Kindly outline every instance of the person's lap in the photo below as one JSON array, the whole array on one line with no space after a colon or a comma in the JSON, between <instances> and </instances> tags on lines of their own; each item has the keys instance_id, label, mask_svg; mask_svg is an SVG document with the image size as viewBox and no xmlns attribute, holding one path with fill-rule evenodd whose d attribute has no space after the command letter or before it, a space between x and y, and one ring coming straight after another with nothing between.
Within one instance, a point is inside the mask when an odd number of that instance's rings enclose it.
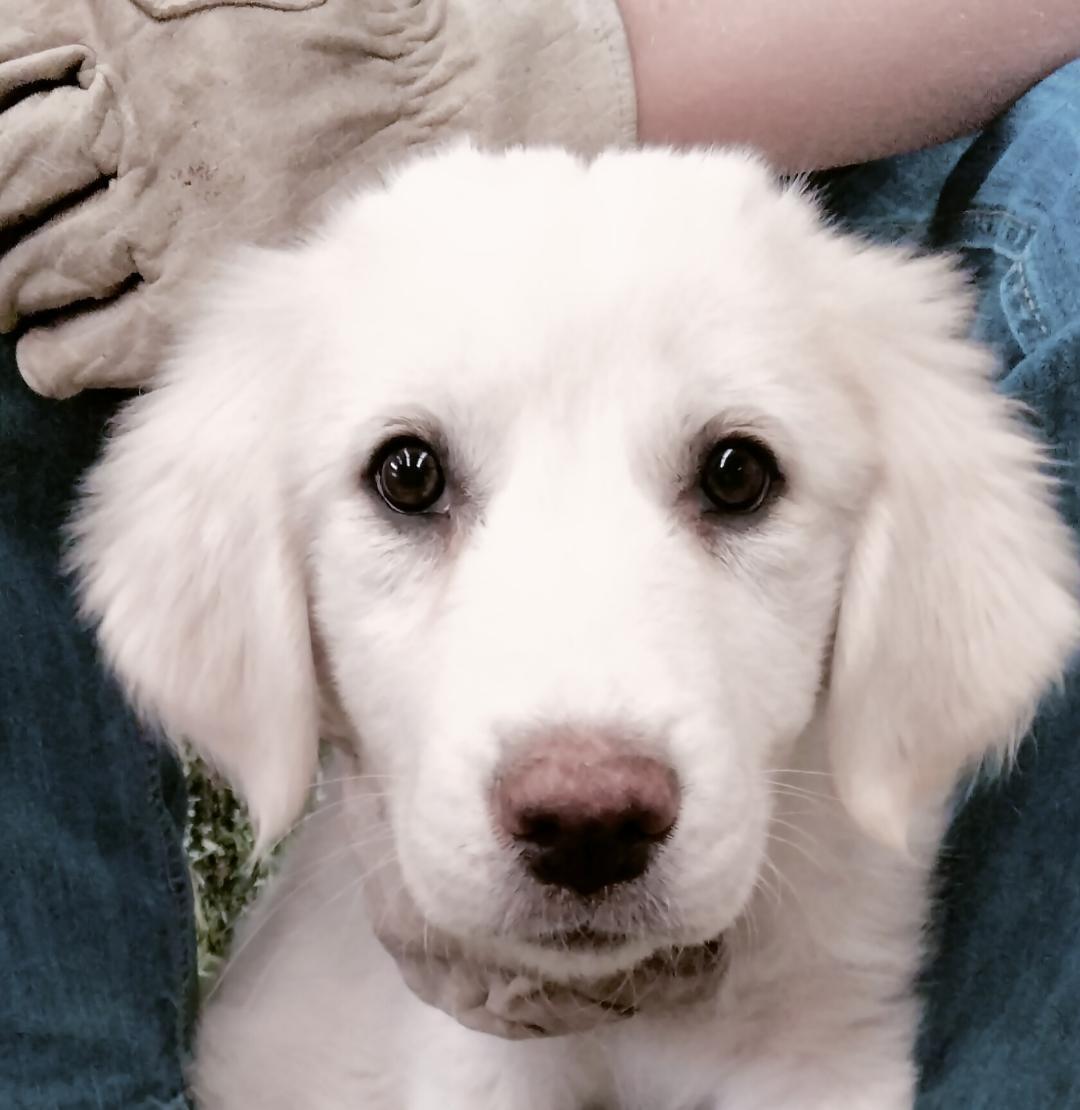
<instances>
[{"instance_id":1,"label":"person's lap","mask_svg":"<svg viewBox=\"0 0 1080 1110\"><path fill-rule=\"evenodd\" d=\"M190 1017L194 971L192 912L182 848L183 786L176 761L140 731L96 663L90 634L78 626L68 591L57 572L58 532L78 473L93 457L102 426L115 402L103 393L56 405L33 396L18 379L10 344L0 347L0 714L0 1106L14 1110L177 1110L184 1105L180 1057Z\"/></svg>"},{"instance_id":2,"label":"person's lap","mask_svg":"<svg viewBox=\"0 0 1080 1110\"><path fill-rule=\"evenodd\" d=\"M181 847L183 792L175 762L141 734L94 659L90 636L77 626L66 586L57 572L58 530L78 472L89 461L113 400L99 395L57 404L35 399L18 380L10 345L0 342L0 624L5 636L0 668L0 1105L27 1110L85 1107L137 1109L183 1106L181 1075L194 983L193 928ZM955 821L943 862L938 956L927 971L921 1110L1003 1110L1080 1105L1080 845L1080 678L1076 674L1043 709L1012 777L977 790ZM1001 388L1026 401L1064 465L1063 507L1080 527L1080 494L1074 472L1080 440L1080 62L1052 77L978 138L828 176L824 189L830 208L847 224L875 237L958 251L978 281L977 333L1002 356Z\"/></svg>"}]
</instances>

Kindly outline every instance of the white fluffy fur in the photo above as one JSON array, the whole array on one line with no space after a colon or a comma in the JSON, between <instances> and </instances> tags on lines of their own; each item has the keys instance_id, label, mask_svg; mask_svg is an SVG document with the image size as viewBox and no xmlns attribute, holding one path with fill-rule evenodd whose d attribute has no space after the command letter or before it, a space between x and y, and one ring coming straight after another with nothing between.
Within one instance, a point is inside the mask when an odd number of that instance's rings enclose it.
<instances>
[{"instance_id":1,"label":"white fluffy fur","mask_svg":"<svg viewBox=\"0 0 1080 1110\"><path fill-rule=\"evenodd\" d=\"M302 249L246 254L213 289L208 309L167 366L161 386L123 412L75 526L82 592L109 658L139 705L218 764L248 800L265 842L278 836L300 812L315 770L322 703L331 703L380 803L359 836L346 803L306 826L204 1020L196 1078L205 1106L240 1110L903 1110L913 1103L914 974L920 961L929 876L951 789L977 760L1007 755L1077 638L1073 551L1034 442L990 383L991 360L967 340L964 286L946 263L860 244L824 228L808 200L742 153L610 153L588 164L555 150L489 156L462 147L404 168L385 190L351 201ZM486 794L497 758L516 733L548 721L597 722L650 737L684 782L684 810L636 905L600 912L639 931L639 944L601 958L542 951L528 941L539 903L492 832ZM515 1043L471 1032L414 999L373 937L359 899L364 868L394 874L434 928L557 976L626 965L651 948L726 935L733 963L717 1002L679 1015L637 1018L585 1035ZM779 500L758 520L703 523L694 491L694 445L703 435L749 430L772 445L786 478ZM361 479L368 456L394 430L419 426L442 438L456 480L441 524L391 519Z\"/></svg>"}]
</instances>

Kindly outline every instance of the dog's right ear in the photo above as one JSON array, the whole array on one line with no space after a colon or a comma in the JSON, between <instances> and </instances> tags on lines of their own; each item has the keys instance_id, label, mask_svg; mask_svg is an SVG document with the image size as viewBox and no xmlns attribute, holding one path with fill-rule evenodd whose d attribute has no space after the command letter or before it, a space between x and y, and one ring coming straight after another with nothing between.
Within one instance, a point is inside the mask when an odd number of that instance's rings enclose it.
<instances>
[{"instance_id":1,"label":"dog's right ear","mask_svg":"<svg viewBox=\"0 0 1080 1110\"><path fill-rule=\"evenodd\" d=\"M837 259L836 273L851 283L833 302L848 314L845 337L879 453L875 487L863 515L842 588L826 708L833 771L841 799L866 832L906 851L919 813L940 813L951 791L967 772L1011 758L1045 691L1061 677L1080 640L1077 560L1073 538L1057 509L1057 491L1043 450L1016 405L992 387L993 358L965 335L971 307L963 279L946 261L856 244Z\"/></svg>"},{"instance_id":2,"label":"dog's right ear","mask_svg":"<svg viewBox=\"0 0 1080 1110\"><path fill-rule=\"evenodd\" d=\"M286 289L290 255L254 251L235 267L234 279L216 286L217 300L164 368L159 386L128 404L119 415L101 459L85 477L82 499L71 524L69 564L77 576L83 613L95 622L104 653L138 709L157 722L173 740L186 739L227 777L248 804L262 849L283 833L301 810L314 770L318 745L318 702L309 628L302 545L292 509L283 442L292 379L287 367L292 290Z\"/></svg>"}]
</instances>

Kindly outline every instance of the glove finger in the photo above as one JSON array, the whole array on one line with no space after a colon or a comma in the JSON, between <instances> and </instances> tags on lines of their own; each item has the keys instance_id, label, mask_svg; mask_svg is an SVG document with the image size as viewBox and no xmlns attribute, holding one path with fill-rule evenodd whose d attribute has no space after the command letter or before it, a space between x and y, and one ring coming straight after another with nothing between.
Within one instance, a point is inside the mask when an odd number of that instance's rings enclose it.
<instances>
[{"instance_id":1,"label":"glove finger","mask_svg":"<svg viewBox=\"0 0 1080 1110\"><path fill-rule=\"evenodd\" d=\"M12 54L4 49L4 45L0 41L0 106L4 106L25 95L38 90L40 85L75 84L81 71L92 65L92 55L87 47L79 45L62 45L31 53Z\"/></svg>"},{"instance_id":2,"label":"glove finger","mask_svg":"<svg viewBox=\"0 0 1080 1110\"><path fill-rule=\"evenodd\" d=\"M33 390L43 396L59 399L69 397L86 388L130 388L147 383L159 366L171 330L168 308L173 299L163 286L139 285L112 300L42 326L32 327L16 343L16 361L23 378Z\"/></svg>"},{"instance_id":3,"label":"glove finger","mask_svg":"<svg viewBox=\"0 0 1080 1110\"><path fill-rule=\"evenodd\" d=\"M143 183L142 175L136 173L111 181L103 192L94 194L70 210L65 210L19 242L0 258L0 331L13 329L21 318L63 308L88 300L104 300L139 273L128 228L135 215L135 205Z\"/></svg>"},{"instance_id":4,"label":"glove finger","mask_svg":"<svg viewBox=\"0 0 1080 1110\"><path fill-rule=\"evenodd\" d=\"M99 70L90 77L88 86L65 85L34 92L13 104L0 117L0 230L37 217L73 194L81 192L100 179L116 174L122 132L113 94L105 75ZM16 81L27 74L6 73L6 66L0 66L0 81ZM42 55L45 64L51 60Z\"/></svg>"}]
</instances>

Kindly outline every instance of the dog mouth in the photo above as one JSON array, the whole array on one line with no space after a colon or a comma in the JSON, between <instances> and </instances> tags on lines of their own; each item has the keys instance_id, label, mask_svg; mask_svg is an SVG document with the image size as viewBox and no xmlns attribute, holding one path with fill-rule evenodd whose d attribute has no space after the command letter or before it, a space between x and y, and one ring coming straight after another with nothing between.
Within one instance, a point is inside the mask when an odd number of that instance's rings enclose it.
<instances>
[{"instance_id":1,"label":"dog mouth","mask_svg":"<svg viewBox=\"0 0 1080 1110\"><path fill-rule=\"evenodd\" d=\"M627 969L590 979L569 980L568 985L582 998L589 998L611 1012L629 1016L642 1011L675 1008L700 1001L714 994L728 967L729 952L723 936L700 944L668 947L654 952Z\"/></svg>"},{"instance_id":2,"label":"dog mouth","mask_svg":"<svg viewBox=\"0 0 1080 1110\"><path fill-rule=\"evenodd\" d=\"M577 1031L644 1013L673 1012L714 999L727 972L730 953L722 935L704 943L671 946L657 950L628 966L590 974L581 973L554 977L512 977L518 995L510 1001L509 1010L525 1015L528 1036ZM585 946L576 950L591 958L605 953L597 944L634 944L624 934L600 933L590 929L575 929L572 941ZM571 938L552 934L545 942L563 944Z\"/></svg>"},{"instance_id":3,"label":"dog mouth","mask_svg":"<svg viewBox=\"0 0 1080 1110\"><path fill-rule=\"evenodd\" d=\"M656 952L641 963L637 970L644 973L684 980L714 975L726 969L728 950L722 935L700 944L674 947Z\"/></svg>"},{"instance_id":4,"label":"dog mouth","mask_svg":"<svg viewBox=\"0 0 1080 1110\"><path fill-rule=\"evenodd\" d=\"M631 938L625 933L607 931L587 926L549 932L539 936L533 941L539 947L550 950L576 952L610 952L624 947L631 943Z\"/></svg>"},{"instance_id":5,"label":"dog mouth","mask_svg":"<svg viewBox=\"0 0 1080 1110\"><path fill-rule=\"evenodd\" d=\"M660 979L685 981L704 977L713 978L726 966L728 955L725 935L721 934L705 942L684 944L670 943L653 948L648 954L637 957L629 967L616 966L613 976L626 975L637 981ZM586 959L597 956L605 966L613 959L618 965L620 953L637 948L642 942L631 934L600 929L588 925L545 933L529 940L530 946L556 957L561 955Z\"/></svg>"}]
</instances>

